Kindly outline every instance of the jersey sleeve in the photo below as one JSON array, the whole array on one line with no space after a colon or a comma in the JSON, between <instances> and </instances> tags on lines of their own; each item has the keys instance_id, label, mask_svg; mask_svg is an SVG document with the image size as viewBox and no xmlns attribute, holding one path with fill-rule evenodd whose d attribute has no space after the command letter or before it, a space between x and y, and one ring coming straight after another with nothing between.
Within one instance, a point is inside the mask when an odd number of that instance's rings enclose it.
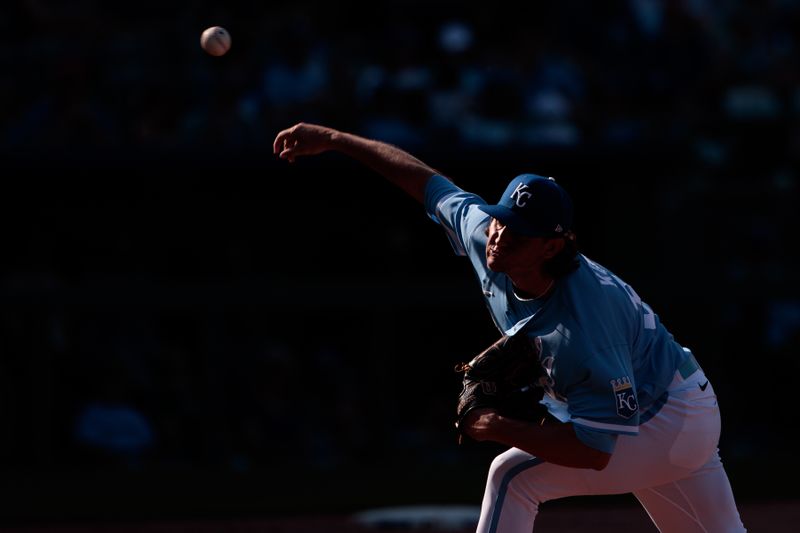
<instances>
[{"instance_id":1,"label":"jersey sleeve","mask_svg":"<svg viewBox=\"0 0 800 533\"><path fill-rule=\"evenodd\" d=\"M471 244L469 237L477 228L487 220L488 216L476 207L487 203L477 195L463 190L441 175L435 175L428 181L425 192L425 209L430 218L443 227L450 243L457 255L468 255L468 251Z\"/></svg>"},{"instance_id":2,"label":"jersey sleeve","mask_svg":"<svg viewBox=\"0 0 800 533\"><path fill-rule=\"evenodd\" d=\"M612 453L618 435L637 435L639 428L639 410L636 386L624 346L597 354L582 365L584 374L581 379L574 381L572 386L568 388L567 395L570 418L577 436L584 444L607 453Z\"/></svg>"}]
</instances>

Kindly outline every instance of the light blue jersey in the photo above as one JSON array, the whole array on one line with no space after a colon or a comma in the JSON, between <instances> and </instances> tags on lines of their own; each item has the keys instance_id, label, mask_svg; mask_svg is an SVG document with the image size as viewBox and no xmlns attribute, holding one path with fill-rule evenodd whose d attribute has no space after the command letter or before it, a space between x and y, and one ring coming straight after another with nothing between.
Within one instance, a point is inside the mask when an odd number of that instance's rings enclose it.
<instances>
[{"instance_id":1,"label":"light blue jersey","mask_svg":"<svg viewBox=\"0 0 800 533\"><path fill-rule=\"evenodd\" d=\"M605 268L582 255L578 257L581 265L576 271L558 280L551 295L544 301L522 300L513 293L511 280L504 274L490 271L485 261L486 231L491 218L476 206L487 204L480 196L462 190L441 176L433 176L427 184L425 202L427 213L444 228L456 252L469 258L483 290L483 295L494 322L502 333L512 335L520 331L532 337L539 337L542 344L541 362L547 375L540 381L545 391L543 402L560 421L572 423L579 438L589 446L612 453L618 434L636 435L640 424L654 415L666 400L666 391L677 370L689 355L673 338L647 304L643 302L631 287Z\"/></svg>"}]
</instances>

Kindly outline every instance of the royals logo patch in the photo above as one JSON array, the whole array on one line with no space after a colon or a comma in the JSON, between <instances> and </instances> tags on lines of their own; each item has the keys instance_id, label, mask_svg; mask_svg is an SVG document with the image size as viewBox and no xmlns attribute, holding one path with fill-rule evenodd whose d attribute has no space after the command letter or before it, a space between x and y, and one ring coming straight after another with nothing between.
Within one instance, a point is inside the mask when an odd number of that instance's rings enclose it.
<instances>
[{"instance_id":1,"label":"royals logo patch","mask_svg":"<svg viewBox=\"0 0 800 533\"><path fill-rule=\"evenodd\" d=\"M617 414L626 419L631 418L638 410L638 404L634 389L628 376L610 380L615 398Z\"/></svg>"}]
</instances>

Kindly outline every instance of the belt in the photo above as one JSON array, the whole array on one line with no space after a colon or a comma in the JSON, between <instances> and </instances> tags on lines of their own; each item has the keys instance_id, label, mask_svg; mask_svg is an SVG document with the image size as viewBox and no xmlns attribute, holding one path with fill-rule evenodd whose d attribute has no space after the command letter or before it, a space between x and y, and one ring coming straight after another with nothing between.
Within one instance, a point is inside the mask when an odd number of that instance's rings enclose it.
<instances>
[{"instance_id":1,"label":"belt","mask_svg":"<svg viewBox=\"0 0 800 533\"><path fill-rule=\"evenodd\" d=\"M690 376L695 372L700 369L699 365L693 354L687 350L688 356L680 365L677 370L683 379L686 379Z\"/></svg>"}]
</instances>

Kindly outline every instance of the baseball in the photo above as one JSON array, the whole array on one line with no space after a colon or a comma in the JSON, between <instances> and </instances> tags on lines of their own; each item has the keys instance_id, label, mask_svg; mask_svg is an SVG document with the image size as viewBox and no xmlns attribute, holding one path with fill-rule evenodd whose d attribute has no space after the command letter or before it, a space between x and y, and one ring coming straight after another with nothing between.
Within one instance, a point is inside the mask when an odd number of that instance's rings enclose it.
<instances>
[{"instance_id":1,"label":"baseball","mask_svg":"<svg viewBox=\"0 0 800 533\"><path fill-rule=\"evenodd\" d=\"M209 54L213 56L222 56L230 49L231 43L231 38L229 32L220 26L214 26L203 30L200 41L201 47Z\"/></svg>"}]
</instances>

